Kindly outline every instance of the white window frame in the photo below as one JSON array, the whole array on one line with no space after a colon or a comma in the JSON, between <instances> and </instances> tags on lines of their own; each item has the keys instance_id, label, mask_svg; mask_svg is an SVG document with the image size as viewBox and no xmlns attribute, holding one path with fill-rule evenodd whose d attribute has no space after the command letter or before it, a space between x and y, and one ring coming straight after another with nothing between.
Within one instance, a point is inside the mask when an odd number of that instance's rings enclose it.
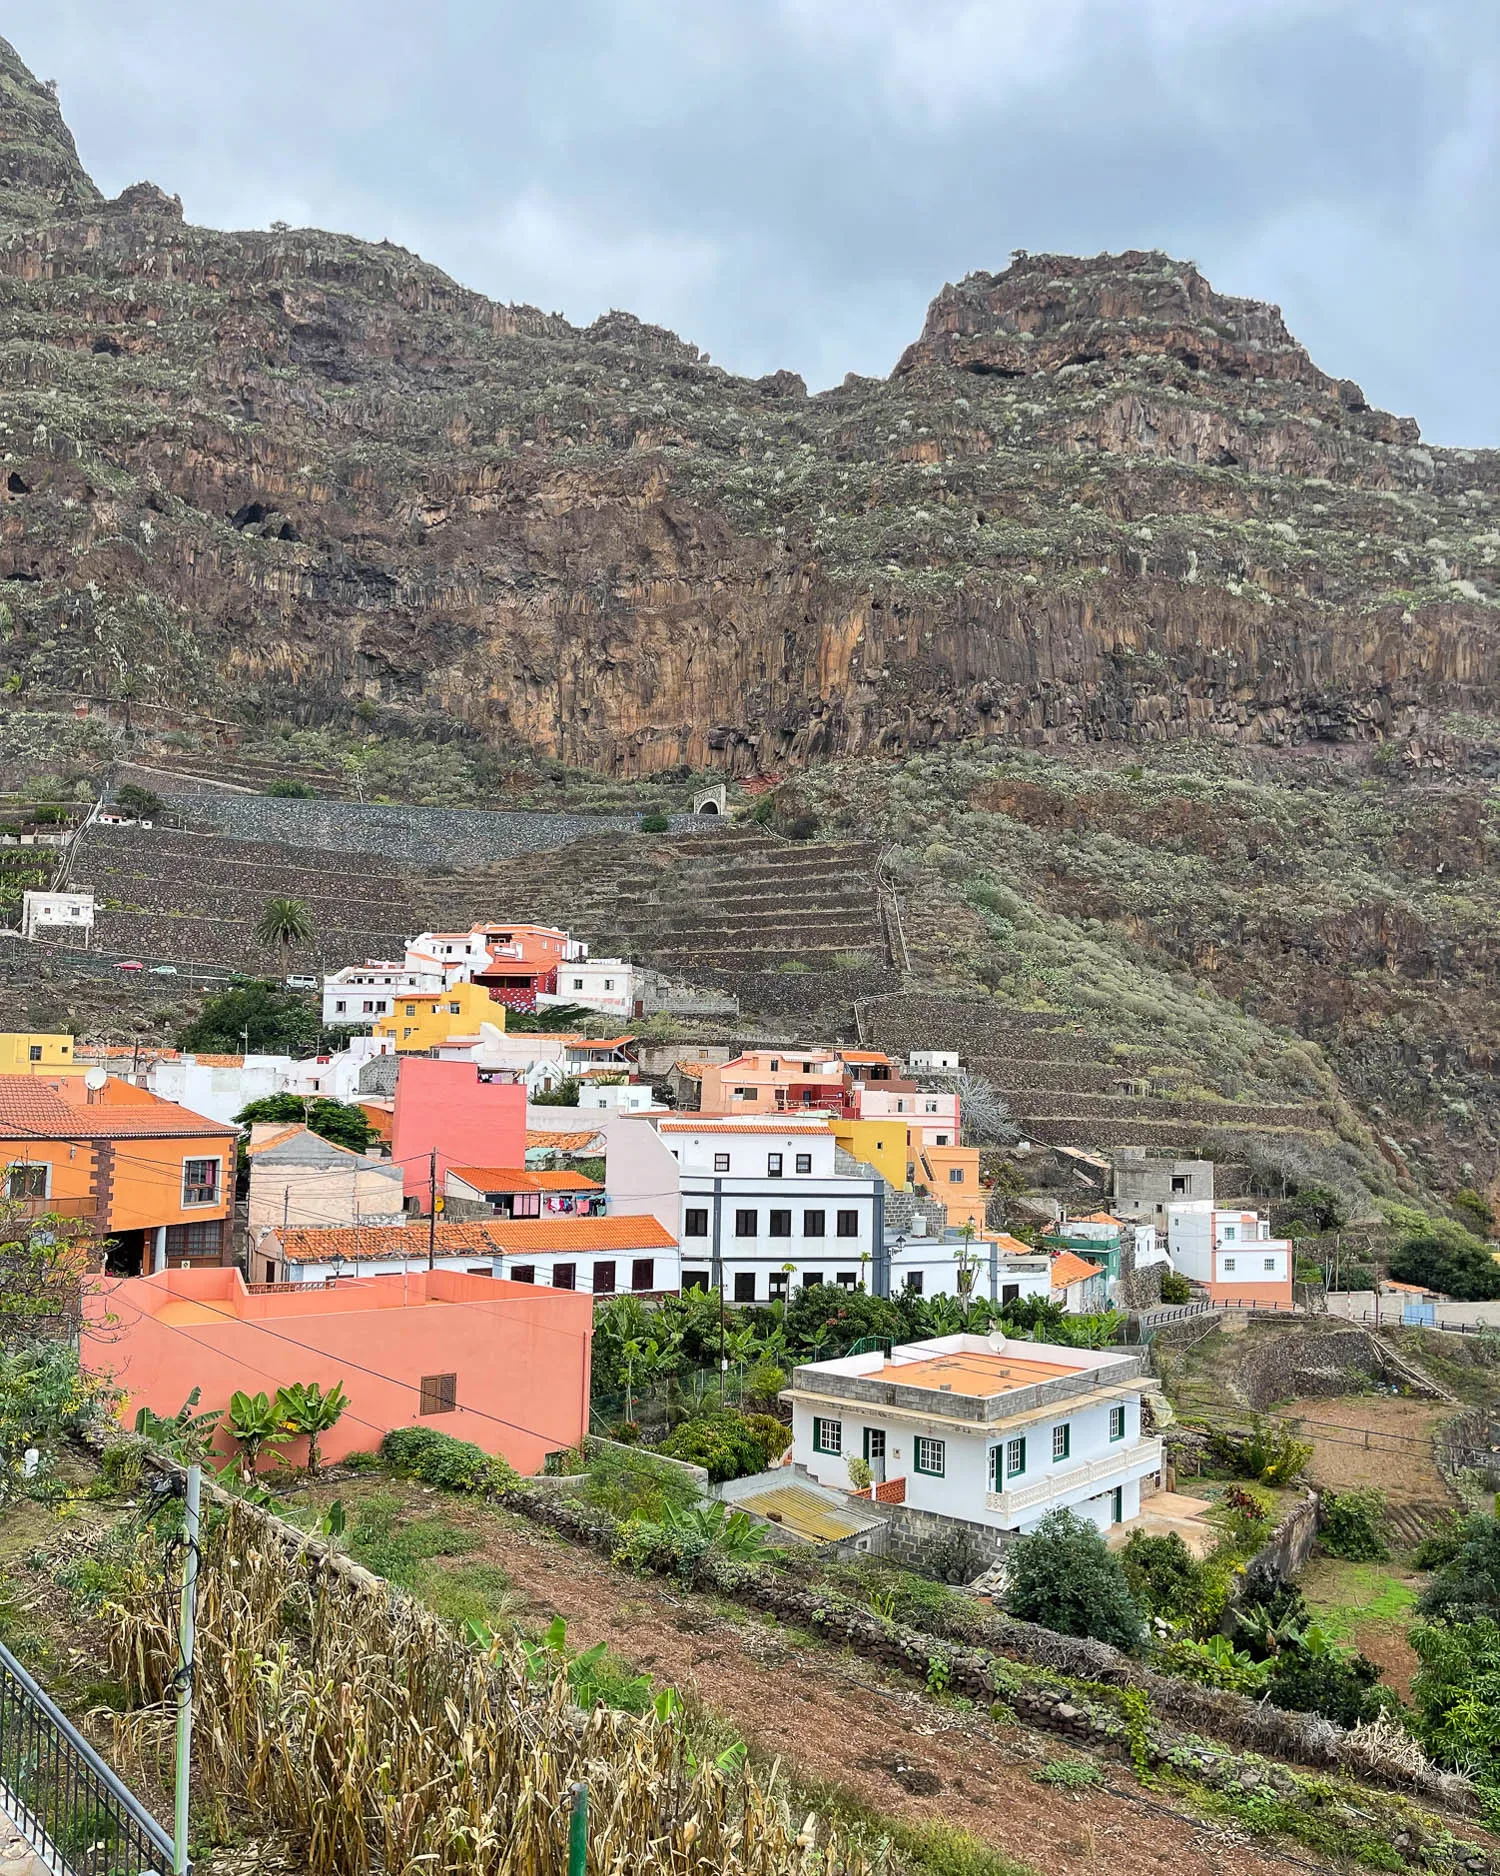
<instances>
[{"instance_id":1,"label":"white window frame","mask_svg":"<svg viewBox=\"0 0 1500 1876\"><path fill-rule=\"evenodd\" d=\"M813 1451L820 1456L842 1457L842 1440L843 1424L841 1420L824 1416L814 1416L812 1434Z\"/></svg>"},{"instance_id":2,"label":"white window frame","mask_svg":"<svg viewBox=\"0 0 1500 1876\"><path fill-rule=\"evenodd\" d=\"M5 1187L7 1199L20 1203L51 1200L52 1192L52 1167L49 1161L18 1160L9 1163L6 1168ZM32 1174L39 1169L44 1173L42 1194L12 1194L10 1190L12 1176L18 1172Z\"/></svg>"},{"instance_id":3,"label":"white window frame","mask_svg":"<svg viewBox=\"0 0 1500 1876\"><path fill-rule=\"evenodd\" d=\"M185 1159L182 1164L182 1192L181 1205L183 1210L221 1204L223 1194L223 1161L221 1157L197 1155ZM194 1182L190 1185L188 1169L193 1166L203 1166L212 1165L214 1169L213 1188L209 1197L192 1197L189 1192L196 1187L201 1189L203 1181Z\"/></svg>"}]
</instances>

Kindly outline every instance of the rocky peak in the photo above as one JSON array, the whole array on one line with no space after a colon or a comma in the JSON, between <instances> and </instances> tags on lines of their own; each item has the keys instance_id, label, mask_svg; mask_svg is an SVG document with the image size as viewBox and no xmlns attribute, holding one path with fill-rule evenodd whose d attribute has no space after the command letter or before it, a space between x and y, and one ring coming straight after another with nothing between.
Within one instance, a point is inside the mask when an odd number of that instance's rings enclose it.
<instances>
[{"instance_id":1,"label":"rocky peak","mask_svg":"<svg viewBox=\"0 0 1500 1876\"><path fill-rule=\"evenodd\" d=\"M6 39L0 39L0 222L29 224L70 219L98 207L103 197L81 165L72 136L62 118L54 87L35 78Z\"/></svg>"},{"instance_id":2,"label":"rocky peak","mask_svg":"<svg viewBox=\"0 0 1500 1876\"><path fill-rule=\"evenodd\" d=\"M1175 260L1157 250L1086 257L1017 253L1001 273L976 273L944 289L932 303L921 337L902 355L894 375L902 378L935 364L981 376L1027 379L1091 368L1104 377L1154 378L1192 388L1212 386L1217 396L1247 403L1256 384L1292 387L1355 414L1369 410L1358 384L1326 376L1287 330L1278 306L1218 293L1192 263ZM1394 440L1414 443L1420 434L1411 420L1383 419Z\"/></svg>"},{"instance_id":3,"label":"rocky peak","mask_svg":"<svg viewBox=\"0 0 1500 1876\"><path fill-rule=\"evenodd\" d=\"M169 195L157 185L149 181L143 181L129 186L104 206L104 212L113 215L150 215L164 217L180 222L185 218L181 197L177 195Z\"/></svg>"}]
</instances>

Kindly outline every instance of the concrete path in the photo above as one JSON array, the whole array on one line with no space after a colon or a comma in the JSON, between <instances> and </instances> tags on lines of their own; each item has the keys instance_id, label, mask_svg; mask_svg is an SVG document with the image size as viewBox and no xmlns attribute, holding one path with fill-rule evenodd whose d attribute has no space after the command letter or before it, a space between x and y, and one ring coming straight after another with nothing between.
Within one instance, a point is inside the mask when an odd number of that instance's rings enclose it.
<instances>
[{"instance_id":1,"label":"concrete path","mask_svg":"<svg viewBox=\"0 0 1500 1876\"><path fill-rule=\"evenodd\" d=\"M4 1812L0 1812L0 1876L49 1876L46 1867L35 1855L27 1841Z\"/></svg>"}]
</instances>

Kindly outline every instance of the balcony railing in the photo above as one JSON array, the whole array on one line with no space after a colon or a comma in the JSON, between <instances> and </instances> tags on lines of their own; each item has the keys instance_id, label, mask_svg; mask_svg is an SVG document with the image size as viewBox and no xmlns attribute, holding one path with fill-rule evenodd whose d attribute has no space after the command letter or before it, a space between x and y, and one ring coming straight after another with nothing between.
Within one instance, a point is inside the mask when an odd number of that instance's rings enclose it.
<instances>
[{"instance_id":1,"label":"balcony railing","mask_svg":"<svg viewBox=\"0 0 1500 1876\"><path fill-rule=\"evenodd\" d=\"M10 1214L32 1219L47 1216L91 1220L97 1218L99 1213L98 1201L91 1196L53 1199L4 1196L0 1201Z\"/></svg>"},{"instance_id":2,"label":"balcony railing","mask_svg":"<svg viewBox=\"0 0 1500 1876\"><path fill-rule=\"evenodd\" d=\"M0 1644L0 1805L13 1819L46 1868L55 1872L88 1871L91 1876L153 1876L174 1868L173 1841L4 1646Z\"/></svg>"},{"instance_id":3,"label":"balcony railing","mask_svg":"<svg viewBox=\"0 0 1500 1876\"><path fill-rule=\"evenodd\" d=\"M986 1495L986 1508L1005 1520L1081 1486L1123 1481L1122 1475L1137 1471L1142 1473L1158 1469L1162 1460L1162 1442L1159 1437L1138 1441L1077 1465L1059 1464L1048 1475L1033 1482Z\"/></svg>"}]
</instances>

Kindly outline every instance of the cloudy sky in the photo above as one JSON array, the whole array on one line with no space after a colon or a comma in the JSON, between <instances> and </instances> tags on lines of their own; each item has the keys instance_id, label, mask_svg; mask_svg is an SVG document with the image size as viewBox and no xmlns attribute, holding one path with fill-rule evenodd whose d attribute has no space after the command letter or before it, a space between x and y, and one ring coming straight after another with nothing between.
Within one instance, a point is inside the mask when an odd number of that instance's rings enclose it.
<instances>
[{"instance_id":1,"label":"cloudy sky","mask_svg":"<svg viewBox=\"0 0 1500 1876\"><path fill-rule=\"evenodd\" d=\"M402 242L494 298L533 302L584 324L613 305L676 329L732 369L753 374L786 365L823 387L849 371L888 372L944 280L1003 266L1012 248L1077 252L1152 245L1197 262L1219 289L1274 300L1324 369L1359 379L1374 403L1417 418L1431 441L1500 447L1500 7L1495 0L302 0L273 11L213 0L51 0L0 23L37 76L56 79L85 164L108 193L145 177L181 194L191 220L234 228L286 220Z\"/></svg>"}]
</instances>

